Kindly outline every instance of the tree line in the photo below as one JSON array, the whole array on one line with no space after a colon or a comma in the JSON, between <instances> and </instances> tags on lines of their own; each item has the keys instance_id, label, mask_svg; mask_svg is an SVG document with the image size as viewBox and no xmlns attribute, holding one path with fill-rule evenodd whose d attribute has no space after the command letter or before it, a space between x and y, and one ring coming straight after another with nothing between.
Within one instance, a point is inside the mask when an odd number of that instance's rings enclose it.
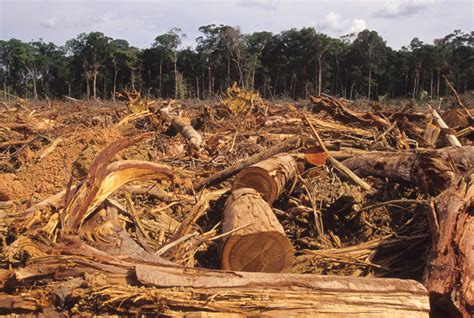
<instances>
[{"instance_id":1,"label":"tree line","mask_svg":"<svg viewBox=\"0 0 474 318\"><path fill-rule=\"evenodd\" d=\"M397 51L388 47L382 37L375 31L366 30L335 39L312 28L293 29L274 34L265 31L242 35L238 27L212 24L198 28L202 35L197 38L195 47L180 48L184 35L178 27L157 36L150 48L140 49L132 46L125 40L111 38L100 32L82 33L62 46L41 40L26 42L16 39L0 40L0 79L4 93L33 99L70 97L90 99L115 99L115 92L122 90L141 91L143 95L159 98L209 98L221 93L235 81L242 88L259 91L264 98L276 98L287 97L295 99L325 93L351 99L360 97L377 98L384 96L417 98L424 96L438 97L446 92L442 77L446 75L461 93L474 88L474 32L466 33L456 30L431 44L424 43L417 38Z\"/></svg>"}]
</instances>

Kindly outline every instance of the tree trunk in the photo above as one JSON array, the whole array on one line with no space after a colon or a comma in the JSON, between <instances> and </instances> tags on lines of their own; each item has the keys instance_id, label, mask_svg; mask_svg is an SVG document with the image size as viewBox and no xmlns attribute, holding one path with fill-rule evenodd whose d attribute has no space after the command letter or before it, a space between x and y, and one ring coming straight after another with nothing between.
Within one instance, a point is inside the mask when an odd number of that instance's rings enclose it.
<instances>
[{"instance_id":1,"label":"tree trunk","mask_svg":"<svg viewBox=\"0 0 474 318\"><path fill-rule=\"evenodd\" d=\"M175 87L174 98L177 99L178 97L178 79L177 62L177 52L178 51L174 50L174 56L173 61L174 65L174 69Z\"/></svg>"},{"instance_id":2,"label":"tree trunk","mask_svg":"<svg viewBox=\"0 0 474 318\"><path fill-rule=\"evenodd\" d=\"M86 81L86 99L89 100L90 98L90 79L89 74L87 74Z\"/></svg>"},{"instance_id":3,"label":"tree trunk","mask_svg":"<svg viewBox=\"0 0 474 318\"><path fill-rule=\"evenodd\" d=\"M369 65L369 70L368 87L368 100L370 100L371 96L371 91L372 73L372 69Z\"/></svg>"},{"instance_id":4,"label":"tree trunk","mask_svg":"<svg viewBox=\"0 0 474 318\"><path fill-rule=\"evenodd\" d=\"M281 65L279 65L278 68L275 80L275 84L273 92L273 96L276 96L277 89L279 77L280 73Z\"/></svg>"},{"instance_id":5,"label":"tree trunk","mask_svg":"<svg viewBox=\"0 0 474 318\"><path fill-rule=\"evenodd\" d=\"M97 98L96 83L97 85L97 71L94 71L93 74L93 99L96 100Z\"/></svg>"},{"instance_id":6,"label":"tree trunk","mask_svg":"<svg viewBox=\"0 0 474 318\"><path fill-rule=\"evenodd\" d=\"M274 214L271 207L254 189L248 188L242 188L234 190L227 200L224 209L223 225L222 229L223 233L234 231L225 241L221 258L223 270L251 271L252 272L282 272L288 269L294 263L294 250L289 239L285 235L284 230Z\"/></svg>"},{"instance_id":7,"label":"tree trunk","mask_svg":"<svg viewBox=\"0 0 474 318\"><path fill-rule=\"evenodd\" d=\"M240 172L235 178L232 189L235 190L241 188L252 188L259 192L265 200L271 204L276 200L283 191L287 182L293 180L298 171L297 163L293 156L286 153L283 153L257 163L240 171Z\"/></svg>"},{"instance_id":8,"label":"tree trunk","mask_svg":"<svg viewBox=\"0 0 474 318\"><path fill-rule=\"evenodd\" d=\"M36 77L34 72L28 67L24 63L25 68L32 78L33 86L33 96L34 100L36 100L38 99L37 92Z\"/></svg>"},{"instance_id":9,"label":"tree trunk","mask_svg":"<svg viewBox=\"0 0 474 318\"><path fill-rule=\"evenodd\" d=\"M102 97L104 101L107 97L107 86L106 79L107 79L105 74L103 74L103 86Z\"/></svg>"},{"instance_id":10,"label":"tree trunk","mask_svg":"<svg viewBox=\"0 0 474 318\"><path fill-rule=\"evenodd\" d=\"M114 72L113 89L113 100L115 104L116 92L116 85L118 72L116 66L114 68Z\"/></svg>"},{"instance_id":11,"label":"tree trunk","mask_svg":"<svg viewBox=\"0 0 474 318\"><path fill-rule=\"evenodd\" d=\"M211 69L210 58L209 56L208 67L208 97L212 95L213 94L212 85L212 74Z\"/></svg>"},{"instance_id":12,"label":"tree trunk","mask_svg":"<svg viewBox=\"0 0 474 318\"><path fill-rule=\"evenodd\" d=\"M251 89L254 90L255 80L255 76L257 61L257 56L254 61L254 63L252 73L251 84L252 82L251 86Z\"/></svg>"},{"instance_id":13,"label":"tree trunk","mask_svg":"<svg viewBox=\"0 0 474 318\"><path fill-rule=\"evenodd\" d=\"M317 59L318 71L318 79L317 96L319 96L321 95L322 81L322 62L320 57L318 55Z\"/></svg>"},{"instance_id":14,"label":"tree trunk","mask_svg":"<svg viewBox=\"0 0 474 318\"><path fill-rule=\"evenodd\" d=\"M200 99L200 92L199 81L199 77L196 76L195 78L196 84L196 95L197 99Z\"/></svg>"},{"instance_id":15,"label":"tree trunk","mask_svg":"<svg viewBox=\"0 0 474 318\"><path fill-rule=\"evenodd\" d=\"M436 96L439 97L440 95L440 88L441 72L439 68L437 71L437 79Z\"/></svg>"},{"instance_id":16,"label":"tree trunk","mask_svg":"<svg viewBox=\"0 0 474 318\"><path fill-rule=\"evenodd\" d=\"M158 97L162 98L163 97L162 88L162 59L160 59L159 74L160 72L159 79L159 94L160 96Z\"/></svg>"},{"instance_id":17,"label":"tree trunk","mask_svg":"<svg viewBox=\"0 0 474 318\"><path fill-rule=\"evenodd\" d=\"M430 95L431 99L433 98L434 94L433 95L434 91L433 93L434 87L434 70L431 70L430 85Z\"/></svg>"},{"instance_id":18,"label":"tree trunk","mask_svg":"<svg viewBox=\"0 0 474 318\"><path fill-rule=\"evenodd\" d=\"M227 79L226 83L227 85L225 86L230 86L230 61L231 57L230 56L230 52L228 53L227 64Z\"/></svg>"},{"instance_id":19,"label":"tree trunk","mask_svg":"<svg viewBox=\"0 0 474 318\"><path fill-rule=\"evenodd\" d=\"M135 69L133 68L131 68L131 72L130 75L132 90L135 92L136 91L135 86L135 80L136 82L135 73Z\"/></svg>"}]
</instances>

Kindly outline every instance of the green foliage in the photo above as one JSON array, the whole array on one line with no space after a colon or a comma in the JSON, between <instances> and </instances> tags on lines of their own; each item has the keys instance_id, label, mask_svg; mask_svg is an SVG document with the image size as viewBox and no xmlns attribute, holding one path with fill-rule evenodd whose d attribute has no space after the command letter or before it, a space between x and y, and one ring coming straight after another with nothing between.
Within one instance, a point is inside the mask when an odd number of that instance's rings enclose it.
<instances>
[{"instance_id":1,"label":"green foliage","mask_svg":"<svg viewBox=\"0 0 474 318\"><path fill-rule=\"evenodd\" d=\"M211 24L198 28L202 35L197 38L195 48L182 47L182 40L185 36L178 27L157 36L149 49L134 48L125 40L111 38L100 32L83 33L70 40L62 47L40 40L27 43L16 39L0 40L0 88L5 86L10 93L27 98L60 98L65 95L76 97L111 98L117 90L137 90L155 97L195 97L204 98L221 94L235 81L240 88L258 92L264 98L284 97L305 98L310 94L324 93L351 98L369 95L374 98L409 97L426 100L444 94L446 90L442 78L446 75L461 93L474 88L474 34L456 30L430 44L424 43L417 37L400 50L391 50L377 32L369 30L335 39L319 32L313 28L291 29L275 34L266 31L242 34L238 27Z\"/></svg>"}]
</instances>

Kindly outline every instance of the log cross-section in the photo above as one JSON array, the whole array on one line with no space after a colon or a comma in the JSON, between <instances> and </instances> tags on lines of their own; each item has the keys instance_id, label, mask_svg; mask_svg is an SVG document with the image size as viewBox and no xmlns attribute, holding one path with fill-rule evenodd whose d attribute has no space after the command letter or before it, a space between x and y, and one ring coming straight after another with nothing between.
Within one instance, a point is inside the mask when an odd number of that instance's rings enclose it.
<instances>
[{"instance_id":1,"label":"log cross-section","mask_svg":"<svg viewBox=\"0 0 474 318\"><path fill-rule=\"evenodd\" d=\"M288 269L292 264L294 260L294 250L290 241L285 234L283 228L277 219L268 203L252 188L242 188L233 191L226 202L224 211L223 230L224 233L233 231L225 242L223 247L221 259L223 269L230 270L248 271L257 272L282 272Z\"/></svg>"},{"instance_id":2,"label":"log cross-section","mask_svg":"<svg viewBox=\"0 0 474 318\"><path fill-rule=\"evenodd\" d=\"M286 183L295 177L298 171L297 163L295 159L291 154L283 153L257 163L242 170L235 178L233 185L233 190L241 188L252 188L259 192L265 200L271 204L274 202L283 191Z\"/></svg>"}]
</instances>

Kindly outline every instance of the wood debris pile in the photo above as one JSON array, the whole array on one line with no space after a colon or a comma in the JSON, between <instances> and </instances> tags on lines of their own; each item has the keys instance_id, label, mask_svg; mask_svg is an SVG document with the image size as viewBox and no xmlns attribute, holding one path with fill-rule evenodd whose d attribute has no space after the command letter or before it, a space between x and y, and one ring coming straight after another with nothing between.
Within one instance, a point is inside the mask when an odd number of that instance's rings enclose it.
<instances>
[{"instance_id":1,"label":"wood debris pile","mask_svg":"<svg viewBox=\"0 0 474 318\"><path fill-rule=\"evenodd\" d=\"M208 102L148 101L126 92L127 103L97 105L78 101L47 103L28 103L28 108L7 105L0 113L0 241L0 313L5 314L161 314L184 317L191 312L238 317L267 314L330 317L357 313L366 317L427 317L431 314L470 317L474 312L473 270L474 266L474 156L472 111L462 103L456 111L466 115L456 122L450 114L425 105L393 106L384 104L370 105L364 110L350 101L324 95L296 105L270 103L232 86L223 103L231 112L221 112L222 104L213 105Z\"/></svg>"}]
</instances>

